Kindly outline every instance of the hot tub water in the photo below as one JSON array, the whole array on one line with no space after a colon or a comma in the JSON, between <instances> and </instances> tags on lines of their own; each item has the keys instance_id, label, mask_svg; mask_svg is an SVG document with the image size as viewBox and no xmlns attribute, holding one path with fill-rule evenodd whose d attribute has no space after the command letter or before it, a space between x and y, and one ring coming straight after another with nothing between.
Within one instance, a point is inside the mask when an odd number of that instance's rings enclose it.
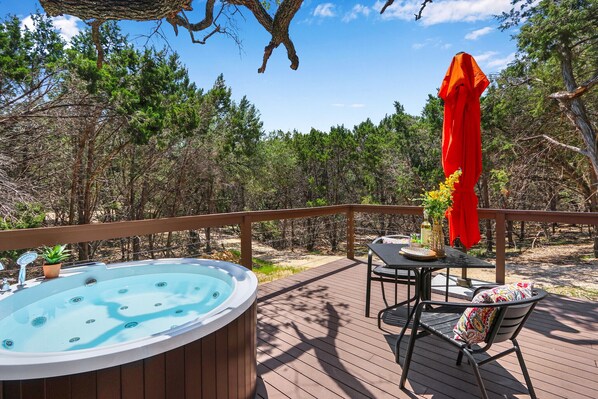
<instances>
[{"instance_id":1,"label":"hot tub water","mask_svg":"<svg viewBox=\"0 0 598 399\"><path fill-rule=\"evenodd\" d=\"M206 275L191 273L155 273L108 280L81 286L57 293L24 306L0 321L0 341L4 349L16 352L57 352L93 348L130 341L175 329L207 314L226 300L232 292L232 286L221 279Z\"/></svg>"}]
</instances>

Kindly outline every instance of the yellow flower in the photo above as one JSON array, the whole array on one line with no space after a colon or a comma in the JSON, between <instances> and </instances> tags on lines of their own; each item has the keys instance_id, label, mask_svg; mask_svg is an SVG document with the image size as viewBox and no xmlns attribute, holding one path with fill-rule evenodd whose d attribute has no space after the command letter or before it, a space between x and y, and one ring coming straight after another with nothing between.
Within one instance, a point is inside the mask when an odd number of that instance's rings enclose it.
<instances>
[{"instance_id":1,"label":"yellow flower","mask_svg":"<svg viewBox=\"0 0 598 399\"><path fill-rule=\"evenodd\" d=\"M427 211L428 215L435 219L443 218L446 211L452 204L452 194L455 189L455 184L459 182L459 178L463 172L459 169L445 179L445 181L439 184L438 190L432 190L424 193L421 198L425 210Z\"/></svg>"}]
</instances>

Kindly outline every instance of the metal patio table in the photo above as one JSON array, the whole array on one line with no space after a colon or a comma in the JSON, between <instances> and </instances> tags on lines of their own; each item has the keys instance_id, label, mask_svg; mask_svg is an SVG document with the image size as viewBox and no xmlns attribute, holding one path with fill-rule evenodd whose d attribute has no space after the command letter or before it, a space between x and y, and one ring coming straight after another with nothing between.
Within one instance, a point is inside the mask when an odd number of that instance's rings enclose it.
<instances>
[{"instance_id":1,"label":"metal patio table","mask_svg":"<svg viewBox=\"0 0 598 399\"><path fill-rule=\"evenodd\" d=\"M431 293L431 273L436 270L455 268L495 268L495 266L483 260L470 255L451 247L445 247L446 257L433 260L415 260L407 258L399 253L400 249L409 246L406 244L368 244L369 251L368 260L365 315L369 318L370 308L371 286L372 281L376 281L380 279L372 276L372 259L375 254L384 264L383 268L398 270L411 270L415 276L415 297L412 310L408 314L405 324L401 333L403 335L412 318L418 303L422 300L430 299ZM412 301L408 298L409 300L394 304L381 310L378 315L378 323L380 328L380 319L382 314ZM386 274L385 278L392 278L392 274ZM398 273L394 274L398 279Z\"/></svg>"}]
</instances>

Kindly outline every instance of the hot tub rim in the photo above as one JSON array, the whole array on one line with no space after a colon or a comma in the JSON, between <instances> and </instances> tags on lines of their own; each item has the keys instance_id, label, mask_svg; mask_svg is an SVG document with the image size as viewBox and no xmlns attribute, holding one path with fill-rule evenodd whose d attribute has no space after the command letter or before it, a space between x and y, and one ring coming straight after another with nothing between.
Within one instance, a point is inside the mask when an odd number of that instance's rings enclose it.
<instances>
[{"instance_id":1,"label":"hot tub rim","mask_svg":"<svg viewBox=\"0 0 598 399\"><path fill-rule=\"evenodd\" d=\"M229 298L218 307L225 306L219 311L206 318L193 321L174 330L160 333L150 337L146 337L124 343L74 351L52 352L14 352L0 348L0 381L47 378L81 373L125 364L167 352L202 338L228 325L246 312L257 300L257 278L250 270L231 262L207 259L189 258L171 258L166 259L137 261L106 265L106 271L124 268L126 263L130 263L129 267L148 266L154 264L166 264L170 261L185 261L182 263L196 263L208 267L217 267L228 272L234 271L233 278L241 272L245 280L235 280L234 289ZM82 272L81 268L77 268L72 272ZM93 268L99 266L83 266Z\"/></svg>"}]
</instances>

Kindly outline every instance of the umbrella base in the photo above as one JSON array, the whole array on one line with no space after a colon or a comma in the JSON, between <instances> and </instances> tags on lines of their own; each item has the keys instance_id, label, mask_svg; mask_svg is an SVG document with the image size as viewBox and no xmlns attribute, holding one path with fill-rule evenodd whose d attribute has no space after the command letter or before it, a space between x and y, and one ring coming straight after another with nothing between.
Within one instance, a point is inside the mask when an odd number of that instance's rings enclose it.
<instances>
[{"instance_id":1,"label":"umbrella base","mask_svg":"<svg viewBox=\"0 0 598 399\"><path fill-rule=\"evenodd\" d=\"M469 288L472 287L472 282L470 278L458 278L456 282L457 285L463 287Z\"/></svg>"}]
</instances>

